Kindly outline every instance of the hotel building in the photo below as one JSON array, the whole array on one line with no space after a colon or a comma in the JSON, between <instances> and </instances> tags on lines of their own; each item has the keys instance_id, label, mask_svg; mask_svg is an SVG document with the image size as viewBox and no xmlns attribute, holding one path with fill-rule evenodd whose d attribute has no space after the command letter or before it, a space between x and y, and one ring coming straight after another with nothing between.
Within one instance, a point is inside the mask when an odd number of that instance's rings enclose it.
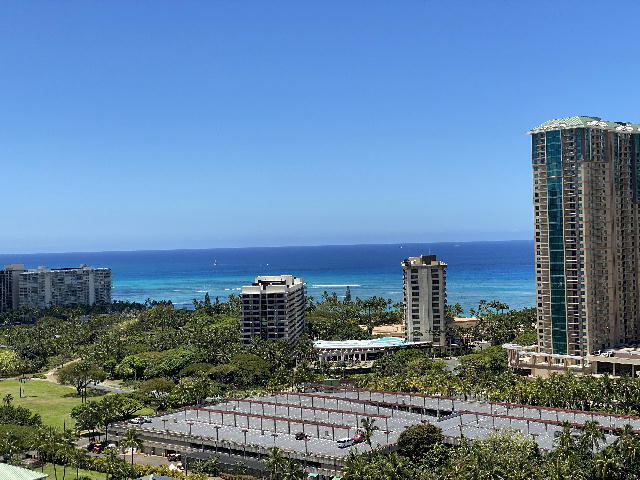
<instances>
[{"instance_id":1,"label":"hotel building","mask_svg":"<svg viewBox=\"0 0 640 480\"><path fill-rule=\"evenodd\" d=\"M443 346L446 342L446 337L444 332L446 328L446 317L445 313L446 299L446 263L437 260L435 255L422 255L418 257L410 257L404 260L401 264L403 271L404 311L406 331L406 338L408 342L417 342L424 341Z\"/></svg>"},{"instance_id":2,"label":"hotel building","mask_svg":"<svg viewBox=\"0 0 640 480\"><path fill-rule=\"evenodd\" d=\"M8 312L18 308L19 294L19 282L20 274L25 271L23 264L12 264L10 265L5 265L4 269L0 270L0 313Z\"/></svg>"},{"instance_id":3,"label":"hotel building","mask_svg":"<svg viewBox=\"0 0 640 480\"><path fill-rule=\"evenodd\" d=\"M70 268L50 269L43 267L19 273L19 294L18 305L41 308L45 308L56 305L83 305L106 304L111 303L112 280L111 269L107 268L95 268L82 264L79 268Z\"/></svg>"},{"instance_id":4,"label":"hotel building","mask_svg":"<svg viewBox=\"0 0 640 480\"><path fill-rule=\"evenodd\" d=\"M303 279L289 275L281 275L279 276L257 276L253 285L242 287L241 297L242 323L242 342L249 345L253 337L259 337L264 339L285 340L294 345L305 330L305 311L306 305Z\"/></svg>"},{"instance_id":5,"label":"hotel building","mask_svg":"<svg viewBox=\"0 0 640 480\"><path fill-rule=\"evenodd\" d=\"M543 352L584 356L598 350L640 340L640 230L638 205L640 192L640 126L623 122L608 122L596 117L571 117L547 122L531 130L534 191L535 249L539 348Z\"/></svg>"}]
</instances>

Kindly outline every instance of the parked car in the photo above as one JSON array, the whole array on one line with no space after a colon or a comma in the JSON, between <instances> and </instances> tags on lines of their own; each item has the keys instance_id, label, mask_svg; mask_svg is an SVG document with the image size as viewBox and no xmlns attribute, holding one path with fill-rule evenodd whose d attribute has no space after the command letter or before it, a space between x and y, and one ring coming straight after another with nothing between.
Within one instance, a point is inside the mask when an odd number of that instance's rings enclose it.
<instances>
[{"instance_id":1,"label":"parked car","mask_svg":"<svg viewBox=\"0 0 640 480\"><path fill-rule=\"evenodd\" d=\"M298 440L304 440L308 438L309 438L308 435L303 432L297 432L295 435L295 439Z\"/></svg>"},{"instance_id":2,"label":"parked car","mask_svg":"<svg viewBox=\"0 0 640 480\"><path fill-rule=\"evenodd\" d=\"M337 441L338 447L339 448L347 448L352 446L356 444L352 438L344 438Z\"/></svg>"},{"instance_id":3,"label":"parked car","mask_svg":"<svg viewBox=\"0 0 640 480\"><path fill-rule=\"evenodd\" d=\"M357 432L355 436L352 439L355 444L360 443L361 443L364 441L364 437L362 433L363 432Z\"/></svg>"}]
</instances>

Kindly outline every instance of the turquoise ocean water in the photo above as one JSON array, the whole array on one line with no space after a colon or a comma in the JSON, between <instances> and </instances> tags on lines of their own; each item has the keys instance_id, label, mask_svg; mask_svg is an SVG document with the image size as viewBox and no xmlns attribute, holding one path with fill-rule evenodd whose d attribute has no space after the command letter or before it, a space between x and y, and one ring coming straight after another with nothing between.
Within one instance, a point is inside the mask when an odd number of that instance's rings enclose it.
<instances>
[{"instance_id":1,"label":"turquoise ocean water","mask_svg":"<svg viewBox=\"0 0 640 480\"><path fill-rule=\"evenodd\" d=\"M349 284L353 296L368 297L375 295L390 298L395 302L402 300L402 281L401 260L409 256L432 253L447 263L447 290L449 303L461 303L465 310L476 305L482 299L503 301L514 308L535 306L535 291L532 241L506 241L502 242L482 242L411 244L288 247L116 252L45 254L0 254L0 264L23 263L32 268L41 265L52 267L76 266L83 263L98 267L110 267L113 271L113 297L118 300L143 301L148 298L172 300L177 306L190 306L193 298L202 298L207 291L211 297L225 298L232 293L239 293L241 286L251 283L256 275L289 273L305 278L308 294L318 299L324 290L342 295Z\"/></svg>"}]
</instances>

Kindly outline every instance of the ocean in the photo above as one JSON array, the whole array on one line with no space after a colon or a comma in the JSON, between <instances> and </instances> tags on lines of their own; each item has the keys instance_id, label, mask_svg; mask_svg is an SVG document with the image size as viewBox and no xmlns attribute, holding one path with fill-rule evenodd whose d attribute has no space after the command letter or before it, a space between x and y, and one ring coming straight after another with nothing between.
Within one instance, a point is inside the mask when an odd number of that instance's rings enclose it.
<instances>
[{"instance_id":1,"label":"ocean","mask_svg":"<svg viewBox=\"0 0 640 480\"><path fill-rule=\"evenodd\" d=\"M535 306L535 289L533 251L533 241L502 241L498 242L449 242L443 243L283 247L245 248L226 248L187 250L74 253L34 254L0 254L0 264L23 263L30 269L38 266L57 267L77 266L83 263L98 267L110 267L113 272L113 299L143 302L148 298L156 300L171 300L176 306L189 307L194 298L202 298L207 291L212 298L226 299L229 294L238 294L242 286L251 283L256 275L292 274L303 277L307 285L307 294L319 300L324 290L342 295L348 285L353 296L364 298L376 295L398 302L402 300L402 272L400 263L405 257L431 253L447 263L447 299L449 304L460 303L466 311L476 306L481 299L502 301L514 308Z\"/></svg>"}]
</instances>

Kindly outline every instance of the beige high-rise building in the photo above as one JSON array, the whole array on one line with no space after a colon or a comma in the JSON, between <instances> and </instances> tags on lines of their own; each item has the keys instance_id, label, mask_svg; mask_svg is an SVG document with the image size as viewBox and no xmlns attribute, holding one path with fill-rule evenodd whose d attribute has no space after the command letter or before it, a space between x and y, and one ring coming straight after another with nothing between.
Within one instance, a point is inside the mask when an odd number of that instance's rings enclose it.
<instances>
[{"instance_id":1,"label":"beige high-rise building","mask_svg":"<svg viewBox=\"0 0 640 480\"><path fill-rule=\"evenodd\" d=\"M401 264L403 271L404 309L406 336L407 341L411 342L422 341L431 342L435 345L446 345L446 339L445 330L447 325L445 312L446 304L446 263L437 260L435 255L422 255L417 257L410 257L404 260Z\"/></svg>"},{"instance_id":2,"label":"beige high-rise building","mask_svg":"<svg viewBox=\"0 0 640 480\"><path fill-rule=\"evenodd\" d=\"M50 269L43 267L19 273L19 306L46 308L56 305L85 305L106 304L111 303L112 287L111 268L95 268L82 264L79 268L66 268Z\"/></svg>"},{"instance_id":3,"label":"beige high-rise building","mask_svg":"<svg viewBox=\"0 0 640 480\"><path fill-rule=\"evenodd\" d=\"M536 283L537 289L538 346L541 352L565 355L585 356L601 349L640 340L640 222L638 205L640 200L640 125L623 122L608 122L596 117L579 116L548 121L531 130L534 198Z\"/></svg>"},{"instance_id":4,"label":"beige high-rise building","mask_svg":"<svg viewBox=\"0 0 640 480\"><path fill-rule=\"evenodd\" d=\"M295 344L304 331L306 323L305 318L306 305L303 279L289 275L281 275L277 276L257 276L252 286L243 286L241 295L242 325L242 342L249 345L252 338L256 336L264 339L281 340L286 340L291 344Z\"/></svg>"}]
</instances>

